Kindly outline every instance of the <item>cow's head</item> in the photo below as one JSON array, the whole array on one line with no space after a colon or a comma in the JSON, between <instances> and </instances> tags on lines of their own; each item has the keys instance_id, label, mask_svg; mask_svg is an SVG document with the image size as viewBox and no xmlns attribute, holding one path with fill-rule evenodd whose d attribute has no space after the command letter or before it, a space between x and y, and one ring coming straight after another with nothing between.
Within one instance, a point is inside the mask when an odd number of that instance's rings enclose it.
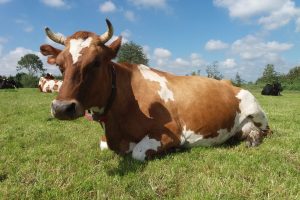
<instances>
[{"instance_id":1,"label":"cow's head","mask_svg":"<svg viewBox=\"0 0 300 200\"><path fill-rule=\"evenodd\" d=\"M113 28L109 20L106 20L108 31L101 35L85 31L79 31L66 38L54 33L48 28L45 29L47 36L52 40L65 46L63 50L58 49L48 45L41 45L40 50L43 55L48 56L48 63L58 66L63 75L63 84L56 99L51 103L51 112L55 118L71 120L83 116L86 109L93 107L103 107L107 98L106 94L109 94L110 90L110 83L111 75L109 74L111 65L111 59L115 58L121 44L121 36L109 46L104 45L113 36Z\"/></svg>"}]
</instances>

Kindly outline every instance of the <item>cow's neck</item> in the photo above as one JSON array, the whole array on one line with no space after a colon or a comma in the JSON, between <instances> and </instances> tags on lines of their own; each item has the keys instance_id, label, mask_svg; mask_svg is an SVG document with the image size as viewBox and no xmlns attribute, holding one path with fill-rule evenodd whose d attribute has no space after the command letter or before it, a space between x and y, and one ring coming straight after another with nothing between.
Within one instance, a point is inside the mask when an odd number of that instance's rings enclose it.
<instances>
[{"instance_id":1,"label":"cow's neck","mask_svg":"<svg viewBox=\"0 0 300 200\"><path fill-rule=\"evenodd\" d=\"M103 73L105 78L105 82L107 83L101 90L106 92L102 92L102 99L99 107L92 107L91 109L96 116L96 121L98 117L99 119L106 118L108 113L112 113L111 111L119 113L123 111L128 103L128 91L131 90L129 76L130 78L131 71L123 66L122 65L111 62L105 68Z\"/></svg>"},{"instance_id":2,"label":"cow's neck","mask_svg":"<svg viewBox=\"0 0 300 200\"><path fill-rule=\"evenodd\" d=\"M114 66L116 74L116 93L115 98L110 109L110 114L115 115L119 115L126 114L129 106L131 99L132 101L132 96L131 79L132 69L121 64L116 63L112 63L110 64Z\"/></svg>"}]
</instances>

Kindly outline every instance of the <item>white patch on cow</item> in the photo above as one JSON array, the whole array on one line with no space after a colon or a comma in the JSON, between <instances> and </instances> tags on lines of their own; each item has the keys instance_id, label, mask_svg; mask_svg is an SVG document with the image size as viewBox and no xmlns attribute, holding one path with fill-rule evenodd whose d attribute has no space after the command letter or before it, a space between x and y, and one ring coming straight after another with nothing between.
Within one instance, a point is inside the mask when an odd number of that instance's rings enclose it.
<instances>
[{"instance_id":1,"label":"white patch on cow","mask_svg":"<svg viewBox=\"0 0 300 200\"><path fill-rule=\"evenodd\" d=\"M61 80L57 81L57 83L56 83L58 87L57 90L57 92L59 92L61 87L63 83L63 81L59 81Z\"/></svg>"},{"instance_id":2,"label":"white patch on cow","mask_svg":"<svg viewBox=\"0 0 300 200\"><path fill-rule=\"evenodd\" d=\"M100 150L103 150L108 149L108 146L106 141L104 141L100 140L99 144Z\"/></svg>"},{"instance_id":3,"label":"white patch on cow","mask_svg":"<svg viewBox=\"0 0 300 200\"><path fill-rule=\"evenodd\" d=\"M132 153L132 157L135 159L142 161L144 161L146 157L146 153L148 150L152 150L157 151L158 147L162 146L161 145L161 142L156 140L157 139L150 139L148 135L147 135L138 143L136 145L133 149Z\"/></svg>"},{"instance_id":4,"label":"white patch on cow","mask_svg":"<svg viewBox=\"0 0 300 200\"><path fill-rule=\"evenodd\" d=\"M97 107L92 107L88 110L90 110L94 113L101 114L104 112L104 107L101 108Z\"/></svg>"},{"instance_id":5,"label":"white patch on cow","mask_svg":"<svg viewBox=\"0 0 300 200\"><path fill-rule=\"evenodd\" d=\"M38 85L41 86L42 86L43 83L46 79L44 77L40 77Z\"/></svg>"},{"instance_id":6,"label":"white patch on cow","mask_svg":"<svg viewBox=\"0 0 300 200\"><path fill-rule=\"evenodd\" d=\"M244 122L247 117L251 116L253 117L253 121L261 124L261 127L259 128L266 129L267 125L268 125L266 116L264 112L255 98L249 91L245 90L240 90L240 91L236 96L240 101L239 106L240 112L241 110L239 122L241 123Z\"/></svg>"},{"instance_id":7,"label":"white patch on cow","mask_svg":"<svg viewBox=\"0 0 300 200\"><path fill-rule=\"evenodd\" d=\"M128 153L132 152L134 148L136 145L136 143L132 142L129 143L129 149L125 152Z\"/></svg>"},{"instance_id":8,"label":"white patch on cow","mask_svg":"<svg viewBox=\"0 0 300 200\"><path fill-rule=\"evenodd\" d=\"M63 81L59 80L49 80L43 77L42 76L39 80L39 85L41 88L42 92L46 92L44 93L51 92L59 92L60 89L62 85ZM57 86L57 88L54 87Z\"/></svg>"},{"instance_id":9,"label":"white patch on cow","mask_svg":"<svg viewBox=\"0 0 300 200\"><path fill-rule=\"evenodd\" d=\"M227 131L227 129L221 129L217 131L218 135L218 136L210 138L204 138L202 134L201 136L201 133L196 133L193 131L186 128L186 124L183 128L181 138L181 145L184 146L188 147L201 146L211 146L221 144L234 135L236 131L236 128L232 128L230 132Z\"/></svg>"},{"instance_id":10,"label":"white patch on cow","mask_svg":"<svg viewBox=\"0 0 300 200\"><path fill-rule=\"evenodd\" d=\"M172 91L168 88L167 83L168 82L166 78L162 76L161 76L154 72L148 67L144 65L138 65L138 67L140 71L144 78L151 81L158 82L160 86L160 90L158 92L159 96L166 102L170 101L168 100L174 101L174 96Z\"/></svg>"},{"instance_id":11,"label":"white patch on cow","mask_svg":"<svg viewBox=\"0 0 300 200\"><path fill-rule=\"evenodd\" d=\"M47 83L45 85L49 86L50 91L53 92L54 91L55 81L54 80L51 80L47 81Z\"/></svg>"},{"instance_id":12,"label":"white patch on cow","mask_svg":"<svg viewBox=\"0 0 300 200\"><path fill-rule=\"evenodd\" d=\"M73 61L73 65L74 64L78 61L78 59L82 54L80 53L83 48L89 47L92 41L92 37L88 37L88 38L84 40L84 39L81 38L77 39L71 39L70 42L70 47L69 52L71 53Z\"/></svg>"}]
</instances>

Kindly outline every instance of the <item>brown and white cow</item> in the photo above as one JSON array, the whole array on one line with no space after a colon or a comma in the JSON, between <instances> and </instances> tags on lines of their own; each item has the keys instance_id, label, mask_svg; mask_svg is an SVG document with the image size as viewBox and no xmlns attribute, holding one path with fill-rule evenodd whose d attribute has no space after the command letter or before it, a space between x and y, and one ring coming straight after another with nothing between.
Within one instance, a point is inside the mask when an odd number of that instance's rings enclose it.
<instances>
[{"instance_id":1,"label":"brown and white cow","mask_svg":"<svg viewBox=\"0 0 300 200\"><path fill-rule=\"evenodd\" d=\"M105 135L108 147L117 153L122 155L132 153L132 157L138 160L144 160L167 151L173 148L200 146L211 146L221 144L230 138L246 139L249 146L256 146L260 144L263 138L269 131L268 122L265 114L255 98L249 91L236 87L226 82L198 76L177 76L142 65L111 62L115 58L121 45L121 36L110 45L104 45L113 36L113 29L111 24L107 19L108 31L101 35L85 31L79 31L66 38L57 35L46 27L46 33L52 40L66 46L62 51L49 45L42 45L40 49L42 54L48 57L48 63L58 65L64 77L64 82L58 95L51 105L51 111L54 117L64 120L72 120L84 116L86 110L92 110L96 120L105 117Z\"/></svg>"},{"instance_id":2,"label":"brown and white cow","mask_svg":"<svg viewBox=\"0 0 300 200\"><path fill-rule=\"evenodd\" d=\"M38 89L39 88L41 92L50 93L55 92L59 92L60 88L61 88L62 82L61 80L55 80L53 76L51 74L47 73L46 76L42 77L40 77L38 85Z\"/></svg>"}]
</instances>

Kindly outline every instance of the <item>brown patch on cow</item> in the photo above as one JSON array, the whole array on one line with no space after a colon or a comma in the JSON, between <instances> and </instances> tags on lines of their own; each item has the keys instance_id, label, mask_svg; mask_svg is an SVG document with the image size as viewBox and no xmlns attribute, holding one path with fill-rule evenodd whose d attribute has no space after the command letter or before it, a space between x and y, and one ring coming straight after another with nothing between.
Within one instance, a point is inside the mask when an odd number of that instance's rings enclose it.
<instances>
[{"instance_id":1,"label":"brown patch on cow","mask_svg":"<svg viewBox=\"0 0 300 200\"><path fill-rule=\"evenodd\" d=\"M51 90L49 84L46 88L46 92L51 93Z\"/></svg>"},{"instance_id":2,"label":"brown patch on cow","mask_svg":"<svg viewBox=\"0 0 300 200\"><path fill-rule=\"evenodd\" d=\"M58 86L56 82L53 87L54 92L55 91L58 91Z\"/></svg>"}]
</instances>

